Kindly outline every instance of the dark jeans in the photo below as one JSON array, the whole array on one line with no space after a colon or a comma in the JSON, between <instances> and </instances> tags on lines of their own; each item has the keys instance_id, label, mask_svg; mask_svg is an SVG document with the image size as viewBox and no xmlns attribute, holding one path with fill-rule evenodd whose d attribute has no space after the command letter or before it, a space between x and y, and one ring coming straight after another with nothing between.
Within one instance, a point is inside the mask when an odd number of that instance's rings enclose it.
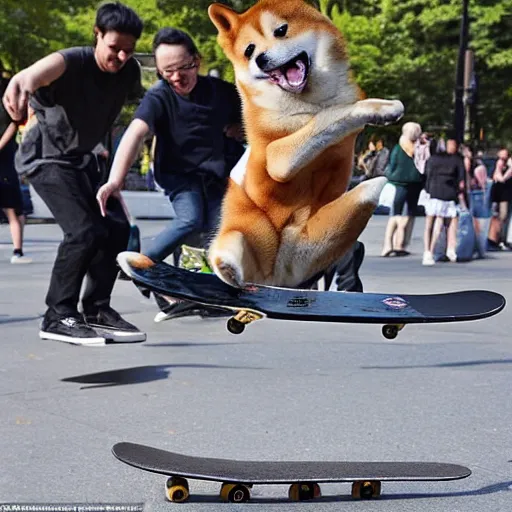
<instances>
[{"instance_id":1,"label":"dark jeans","mask_svg":"<svg viewBox=\"0 0 512 512\"><path fill-rule=\"evenodd\" d=\"M65 167L57 164L45 164L29 177L30 182L51 211L56 221L63 231L64 238L59 247L52 272L46 303L50 311L58 316L73 316L77 314L78 305L83 279L87 276L85 289L82 298L83 312L94 314L98 309L109 306L111 293L118 273L116 255L127 248L130 227L119 201L111 197L107 203L108 217L102 217L95 196L99 184L100 176L95 165L83 170Z\"/></svg>"},{"instance_id":2,"label":"dark jeans","mask_svg":"<svg viewBox=\"0 0 512 512\"><path fill-rule=\"evenodd\" d=\"M365 248L362 242L356 241L355 243L342 258L333 264L323 272L298 286L301 290L311 288L318 289L318 281L323 277L325 281L325 290L335 291L356 292L363 292L363 285L359 275L359 269L363 262L365 253Z\"/></svg>"},{"instance_id":3,"label":"dark jeans","mask_svg":"<svg viewBox=\"0 0 512 512\"><path fill-rule=\"evenodd\" d=\"M216 228L219 220L222 200L226 189L226 182L218 180L210 180L201 176L194 175L189 177L186 184L168 194L176 215L169 223L167 227L155 238L145 254L154 261L162 261L179 247L190 235L205 232L210 232Z\"/></svg>"}]
</instances>

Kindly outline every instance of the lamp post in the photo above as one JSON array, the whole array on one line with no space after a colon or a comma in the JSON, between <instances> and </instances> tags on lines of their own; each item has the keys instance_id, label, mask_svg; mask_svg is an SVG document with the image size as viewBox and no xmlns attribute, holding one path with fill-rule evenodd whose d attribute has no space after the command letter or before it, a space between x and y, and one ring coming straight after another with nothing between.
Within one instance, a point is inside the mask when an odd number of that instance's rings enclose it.
<instances>
[{"instance_id":1,"label":"lamp post","mask_svg":"<svg viewBox=\"0 0 512 512\"><path fill-rule=\"evenodd\" d=\"M455 137L458 143L463 142L464 136L464 128L465 124L464 120L465 116L464 99L464 78L466 51L468 44L469 21L468 8L469 0L462 0L463 4L463 9L461 21L458 58L456 72L455 98L454 119L454 125Z\"/></svg>"}]
</instances>

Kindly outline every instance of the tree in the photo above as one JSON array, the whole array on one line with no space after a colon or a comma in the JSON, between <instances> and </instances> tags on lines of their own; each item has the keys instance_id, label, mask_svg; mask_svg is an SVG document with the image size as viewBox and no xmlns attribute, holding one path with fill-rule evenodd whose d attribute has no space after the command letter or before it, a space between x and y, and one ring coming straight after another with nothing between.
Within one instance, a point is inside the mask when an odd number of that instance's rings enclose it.
<instances>
[{"instance_id":1,"label":"tree","mask_svg":"<svg viewBox=\"0 0 512 512\"><path fill-rule=\"evenodd\" d=\"M406 120L418 120L427 129L436 131L451 130L453 122L453 100L462 0L310 0L318 8L334 22L346 39L356 80L368 96L398 98L405 102ZM475 52L478 89L476 99L477 128L481 128L488 139L503 143L512 138L512 82L512 0L470 0L470 48ZM49 52L63 47L91 43L97 0L0 0L0 61L4 66L15 71L30 64ZM203 57L203 72L216 67L225 79L234 80L232 67L216 42L217 32L206 12L211 0L123 0L140 15L146 25L137 50L150 53L154 34L164 26L173 26L187 31L195 40ZM253 5L255 0L222 0L240 13Z\"/></svg>"},{"instance_id":2,"label":"tree","mask_svg":"<svg viewBox=\"0 0 512 512\"><path fill-rule=\"evenodd\" d=\"M462 2L458 0L404 0L400 3L389 0L365 0L354 5L345 5L343 12L335 5L332 12L333 21L344 34L348 42L352 65L358 82L369 96L396 97L402 100L406 107L406 119L419 121L426 130L445 131L453 129L453 96ZM480 123L490 138L499 141L511 136L512 128L506 121L511 115L510 98L512 94L510 82L504 87L504 76L512 74L512 20L506 13L512 12L512 0L474 0L470 4L470 47L475 50L480 87Z\"/></svg>"},{"instance_id":3,"label":"tree","mask_svg":"<svg viewBox=\"0 0 512 512\"><path fill-rule=\"evenodd\" d=\"M0 11L2 15L0 19L0 61L3 67L14 72L28 65L48 53L48 51L59 47L59 36L65 31L64 14L71 16L83 6L93 4L93 0L0 0Z\"/></svg>"}]
</instances>

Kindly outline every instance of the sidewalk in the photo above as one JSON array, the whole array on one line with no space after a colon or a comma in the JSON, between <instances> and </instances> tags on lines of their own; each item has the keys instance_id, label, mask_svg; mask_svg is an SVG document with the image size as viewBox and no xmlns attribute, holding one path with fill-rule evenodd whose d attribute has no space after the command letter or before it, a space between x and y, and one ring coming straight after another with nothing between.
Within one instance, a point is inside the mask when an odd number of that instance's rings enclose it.
<instances>
[{"instance_id":1,"label":"sidewalk","mask_svg":"<svg viewBox=\"0 0 512 512\"><path fill-rule=\"evenodd\" d=\"M131 441L188 454L224 458L287 460L438 461L466 465L474 472L465 480L436 483L409 482L383 484L382 497L375 501L352 501L348 484L321 485L324 497L310 504L287 501L288 486L254 486L252 504L244 505L258 511L320 511L509 512L511 499L512 402L510 398L512 347L509 309L490 319L464 323L407 326L394 341L384 340L377 325L322 324L278 321L258 321L238 337L227 333L224 320L183 319L154 324L155 305L142 297L131 282L117 282L112 303L126 318L148 332L148 341L142 344L88 348L40 340L37 335L52 263L62 233L55 224L27 225L26 252L36 262L27 266L10 265L9 228L0 226L0 321L2 332L0 347L0 494L2 502L77 503L145 503L146 511L163 512L175 507L188 511L224 511L234 506L219 503L219 484L190 480L191 502L173 506L164 500L164 476L146 473L118 462L110 452L114 442ZM512 300L512 253L493 253L491 258L466 264L442 264L427 268L421 266L421 219L415 229L411 258L379 258L386 217L375 217L362 237L368 250L361 274L366 291L417 293L431 293L472 288L495 290ZM145 242L164 227L164 221L138 221Z\"/></svg>"}]
</instances>

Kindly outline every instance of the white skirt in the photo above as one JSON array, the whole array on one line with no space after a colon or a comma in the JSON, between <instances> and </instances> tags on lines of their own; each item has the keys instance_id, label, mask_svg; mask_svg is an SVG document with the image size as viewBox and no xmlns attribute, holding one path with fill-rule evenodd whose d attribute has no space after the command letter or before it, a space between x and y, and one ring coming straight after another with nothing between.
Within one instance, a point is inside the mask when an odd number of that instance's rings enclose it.
<instances>
[{"instance_id":1,"label":"white skirt","mask_svg":"<svg viewBox=\"0 0 512 512\"><path fill-rule=\"evenodd\" d=\"M433 198L429 198L425 205L425 212L427 216L431 216L447 218L453 218L457 217L457 207L455 201L445 201L438 199Z\"/></svg>"}]
</instances>

